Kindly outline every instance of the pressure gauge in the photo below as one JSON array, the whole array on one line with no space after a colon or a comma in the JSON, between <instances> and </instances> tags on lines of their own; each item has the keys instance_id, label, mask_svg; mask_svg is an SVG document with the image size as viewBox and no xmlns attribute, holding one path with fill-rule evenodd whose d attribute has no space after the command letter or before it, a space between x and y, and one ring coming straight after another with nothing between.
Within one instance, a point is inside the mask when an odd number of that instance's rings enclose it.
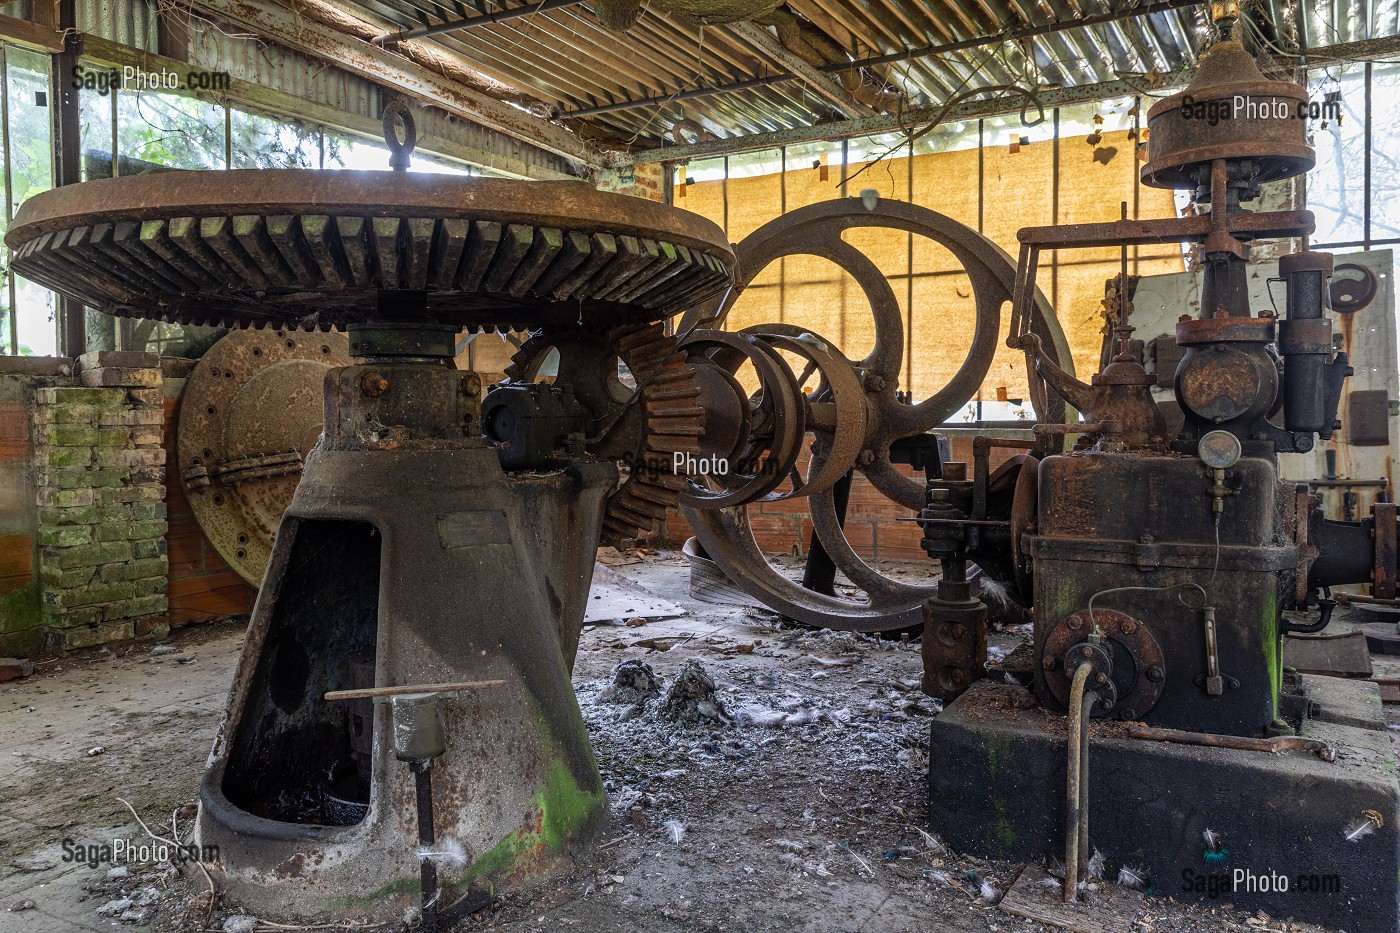
<instances>
[{"instance_id":1,"label":"pressure gauge","mask_svg":"<svg viewBox=\"0 0 1400 933\"><path fill-rule=\"evenodd\" d=\"M1238 438L1230 432L1222 430L1214 430L1204 435L1198 442L1198 455L1205 465L1214 469L1225 469L1234 465L1242 456L1242 445Z\"/></svg>"}]
</instances>

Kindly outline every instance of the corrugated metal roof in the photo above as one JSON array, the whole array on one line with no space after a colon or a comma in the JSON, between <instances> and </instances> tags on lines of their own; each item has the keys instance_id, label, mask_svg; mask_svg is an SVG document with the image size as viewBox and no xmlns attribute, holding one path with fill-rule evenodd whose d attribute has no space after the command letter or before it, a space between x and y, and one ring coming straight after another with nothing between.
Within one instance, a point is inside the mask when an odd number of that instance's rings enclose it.
<instances>
[{"instance_id":1,"label":"corrugated metal roof","mask_svg":"<svg viewBox=\"0 0 1400 933\"><path fill-rule=\"evenodd\" d=\"M188 26L188 63L197 67L227 72L233 77L375 122L379 121L387 92L380 85L318 59L271 44L237 29L226 28L197 16ZM552 177L572 174L572 168L565 159L506 135L426 107L417 113L419 135L426 151L437 141L496 156L505 161L523 163L520 172L528 174L528 166L544 170ZM157 0L84 0L76 5L79 31L151 53L159 52Z\"/></svg>"},{"instance_id":2,"label":"corrugated metal roof","mask_svg":"<svg viewBox=\"0 0 1400 933\"><path fill-rule=\"evenodd\" d=\"M639 20L623 35L601 27L590 3L556 4L501 22L487 22L417 40L437 43L482 71L568 113L719 87L724 91L589 115L586 121L621 138L656 144L669 139L676 121L690 118L718 137L744 135L811 125L830 116L831 106L800 80L761 84L758 80L788 71L783 63L759 52L723 25L702 27L666 11L666 0L649 0ZM860 80L898 90L897 107L934 106L960 90L1004 84L1084 86L1109 81L1124 74L1167 73L1191 66L1207 35L1204 4L1164 3L1154 0L789 0L787 8L823 34L853 61L1044 27L1064 29L859 69ZM1295 0L1260 0L1248 32L1261 47L1272 44L1291 52L1301 37L1313 48L1397 34L1400 30L1397 0L1299 2ZM539 6L539 0L480 0L448 4L427 0L340 0L339 5L407 29ZM1118 12L1123 18L1095 24L1094 19Z\"/></svg>"}]
</instances>

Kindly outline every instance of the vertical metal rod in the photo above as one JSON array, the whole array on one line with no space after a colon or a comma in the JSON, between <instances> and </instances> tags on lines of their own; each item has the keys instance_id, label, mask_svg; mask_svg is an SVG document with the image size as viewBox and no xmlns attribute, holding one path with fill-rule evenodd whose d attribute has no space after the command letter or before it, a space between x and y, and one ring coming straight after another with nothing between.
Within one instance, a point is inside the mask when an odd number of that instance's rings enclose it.
<instances>
[{"instance_id":1,"label":"vertical metal rod","mask_svg":"<svg viewBox=\"0 0 1400 933\"><path fill-rule=\"evenodd\" d=\"M841 157L842 161L841 168L840 197L844 198L848 196L847 188L848 172L847 167L849 152L849 139L843 138L841 142Z\"/></svg>"},{"instance_id":2,"label":"vertical metal rod","mask_svg":"<svg viewBox=\"0 0 1400 933\"><path fill-rule=\"evenodd\" d=\"M779 146L780 160L780 214L786 214L787 210L786 185L786 146ZM779 322L786 322L786 258L780 258L779 297Z\"/></svg>"},{"instance_id":3,"label":"vertical metal rod","mask_svg":"<svg viewBox=\"0 0 1400 933\"><path fill-rule=\"evenodd\" d=\"M1099 698L1095 692L1087 691L1082 702L1080 721L1080 743L1078 829L1078 849L1079 863L1076 876L1088 882L1089 878L1088 866L1091 850L1089 839L1089 792L1090 788L1089 765L1089 728L1092 708Z\"/></svg>"},{"instance_id":4,"label":"vertical metal rod","mask_svg":"<svg viewBox=\"0 0 1400 933\"><path fill-rule=\"evenodd\" d=\"M430 849L435 843L435 833L433 817L431 779L431 762L412 765L415 782L419 843L421 848ZM438 902L439 892L436 867L431 858L424 856L421 862L422 931L433 933L438 929Z\"/></svg>"},{"instance_id":5,"label":"vertical metal rod","mask_svg":"<svg viewBox=\"0 0 1400 933\"><path fill-rule=\"evenodd\" d=\"M1052 174L1052 213L1051 224L1059 224L1061 167L1061 108L1055 107L1053 113ZM1060 261L1059 250L1052 250L1050 262L1051 288L1050 302L1052 307L1059 307L1058 280Z\"/></svg>"},{"instance_id":6,"label":"vertical metal rod","mask_svg":"<svg viewBox=\"0 0 1400 933\"><path fill-rule=\"evenodd\" d=\"M726 237L728 237L729 231L729 193L728 186L730 171L730 163L729 156L726 155L723 160L724 172L724 176L722 182L723 228Z\"/></svg>"},{"instance_id":7,"label":"vertical metal rod","mask_svg":"<svg viewBox=\"0 0 1400 933\"><path fill-rule=\"evenodd\" d=\"M225 141L224 151L225 159L225 170L229 170L233 168L232 161L232 132L231 119L232 107L226 100L223 105L224 113L224 127Z\"/></svg>"},{"instance_id":8,"label":"vertical metal rod","mask_svg":"<svg viewBox=\"0 0 1400 933\"><path fill-rule=\"evenodd\" d=\"M1076 901L1079 880L1080 848L1080 813L1083 802L1081 787L1082 744L1081 721L1084 717L1085 688L1092 665L1085 663L1077 667L1072 681L1068 706L1069 716L1067 723L1067 760L1065 806L1065 844L1064 873L1062 897L1065 902Z\"/></svg>"},{"instance_id":9,"label":"vertical metal rod","mask_svg":"<svg viewBox=\"0 0 1400 933\"><path fill-rule=\"evenodd\" d=\"M978 123L978 185L977 208L977 229L979 233L984 233L985 205L985 151L984 120L979 118Z\"/></svg>"},{"instance_id":10,"label":"vertical metal rod","mask_svg":"<svg viewBox=\"0 0 1400 933\"><path fill-rule=\"evenodd\" d=\"M3 135L3 150L5 162L4 185L6 229L13 220L12 168L14 164L10 142L8 64L6 52L9 46L0 42L0 131ZM5 275L8 304L9 353L19 355L17 325L16 296L13 273L9 272Z\"/></svg>"},{"instance_id":11,"label":"vertical metal rod","mask_svg":"<svg viewBox=\"0 0 1400 933\"><path fill-rule=\"evenodd\" d=\"M824 547L814 528L809 539L808 555L801 585L807 590L833 596L836 565ZM838 526L843 527L846 516L852 479L852 472L848 472L831 488Z\"/></svg>"},{"instance_id":12,"label":"vertical metal rod","mask_svg":"<svg viewBox=\"0 0 1400 933\"><path fill-rule=\"evenodd\" d=\"M1141 215L1141 194L1142 184L1138 167L1137 148L1142 142L1141 113L1142 97L1134 96L1133 119L1134 131L1133 135L1134 149L1133 157L1130 161L1131 182L1133 190L1133 219L1139 219ZM1140 275L1141 246L1133 245L1133 275Z\"/></svg>"},{"instance_id":13,"label":"vertical metal rod","mask_svg":"<svg viewBox=\"0 0 1400 933\"><path fill-rule=\"evenodd\" d=\"M80 35L76 27L76 0L58 0L58 27L64 37L63 51L52 57L49 93L54 102L53 128L54 188L81 182L81 152L80 148L81 120L79 95L71 80L79 61ZM55 299L60 353L74 358L86 352L86 325L83 303L60 295Z\"/></svg>"},{"instance_id":14,"label":"vertical metal rod","mask_svg":"<svg viewBox=\"0 0 1400 933\"><path fill-rule=\"evenodd\" d=\"M906 344L905 386L913 398L914 348L914 234L908 231L906 238L906 314L905 340ZM907 187L908 203L914 205L913 188L914 173L913 169L914 153L913 139L911 137L907 145ZM979 386L979 399L981 390Z\"/></svg>"},{"instance_id":15,"label":"vertical metal rod","mask_svg":"<svg viewBox=\"0 0 1400 933\"><path fill-rule=\"evenodd\" d=\"M119 89L115 82L111 87L109 95L110 101L111 137L110 141L111 149L111 177L119 177L120 173L119 158L119 108L118 97Z\"/></svg>"},{"instance_id":16,"label":"vertical metal rod","mask_svg":"<svg viewBox=\"0 0 1400 933\"><path fill-rule=\"evenodd\" d=\"M1363 156L1364 160L1363 183L1363 250L1369 250L1371 246L1372 230L1372 210L1371 206L1372 178L1373 108L1372 84L1373 64L1368 60L1365 65L1364 126L1364 137Z\"/></svg>"}]
</instances>

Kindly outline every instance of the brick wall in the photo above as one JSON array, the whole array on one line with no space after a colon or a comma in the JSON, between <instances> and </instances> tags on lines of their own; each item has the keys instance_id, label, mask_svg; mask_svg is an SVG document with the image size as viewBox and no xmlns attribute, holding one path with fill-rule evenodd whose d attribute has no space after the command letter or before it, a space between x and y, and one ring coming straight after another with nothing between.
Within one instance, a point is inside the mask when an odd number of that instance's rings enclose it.
<instances>
[{"instance_id":1,"label":"brick wall","mask_svg":"<svg viewBox=\"0 0 1400 933\"><path fill-rule=\"evenodd\" d=\"M29 655L44 649L45 631L42 621L42 595L37 572L38 556L38 522L37 487L33 457L33 416L36 392L46 388L71 385L71 360L0 356L0 655Z\"/></svg>"},{"instance_id":2,"label":"brick wall","mask_svg":"<svg viewBox=\"0 0 1400 933\"><path fill-rule=\"evenodd\" d=\"M888 499L857 472L853 479L844 527L845 535L858 555L868 560L928 561L919 543L923 535L917 524L903 519L913 518L915 513ZM806 555L813 530L805 497L748 506L749 522L760 548L766 552ZM979 433L1010 437L1010 432L952 429L948 432L953 460L968 463L968 476L972 474L972 438ZM692 533L683 515L678 510L669 516L657 543L678 548ZM1003 448L992 448L989 461L992 470L1020 451ZM805 475L809 453L805 448L798 464ZM922 480L923 474L899 465L899 471Z\"/></svg>"},{"instance_id":3,"label":"brick wall","mask_svg":"<svg viewBox=\"0 0 1400 933\"><path fill-rule=\"evenodd\" d=\"M601 171L597 181L597 190L628 195L659 202L663 202L665 198L664 187L664 166L659 163L639 163Z\"/></svg>"},{"instance_id":4,"label":"brick wall","mask_svg":"<svg viewBox=\"0 0 1400 933\"><path fill-rule=\"evenodd\" d=\"M65 649L123 639L214 616L249 611L254 591L223 563L199 531L179 486L173 438L184 371L174 360L175 377L165 378L153 354L106 353L71 359L0 357L0 654L30 655L48 648Z\"/></svg>"},{"instance_id":5,"label":"brick wall","mask_svg":"<svg viewBox=\"0 0 1400 933\"><path fill-rule=\"evenodd\" d=\"M125 639L165 628L167 562L165 557L164 450L161 446L163 415L160 363L154 353L89 353L78 359L78 386L41 388L35 392L33 450L39 519L38 533L42 618L49 648L69 649Z\"/></svg>"}]
</instances>

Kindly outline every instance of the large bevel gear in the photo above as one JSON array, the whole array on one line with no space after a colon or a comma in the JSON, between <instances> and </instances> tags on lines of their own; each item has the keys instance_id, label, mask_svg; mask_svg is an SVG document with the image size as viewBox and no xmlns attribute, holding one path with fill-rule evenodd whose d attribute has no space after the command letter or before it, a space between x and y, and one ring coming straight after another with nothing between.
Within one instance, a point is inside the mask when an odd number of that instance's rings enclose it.
<instances>
[{"instance_id":1,"label":"large bevel gear","mask_svg":"<svg viewBox=\"0 0 1400 933\"><path fill-rule=\"evenodd\" d=\"M660 322L642 325L623 325L603 330L580 327L536 331L518 350L506 371L509 382L535 382L555 349L558 353L557 385L569 385L590 415L584 450L591 455L618 461L624 471L620 484L607 503L601 544L619 546L654 533L687 487L687 473L676 470L676 454L699 455L704 411L697 403L700 392L694 383L694 372Z\"/></svg>"}]
</instances>

